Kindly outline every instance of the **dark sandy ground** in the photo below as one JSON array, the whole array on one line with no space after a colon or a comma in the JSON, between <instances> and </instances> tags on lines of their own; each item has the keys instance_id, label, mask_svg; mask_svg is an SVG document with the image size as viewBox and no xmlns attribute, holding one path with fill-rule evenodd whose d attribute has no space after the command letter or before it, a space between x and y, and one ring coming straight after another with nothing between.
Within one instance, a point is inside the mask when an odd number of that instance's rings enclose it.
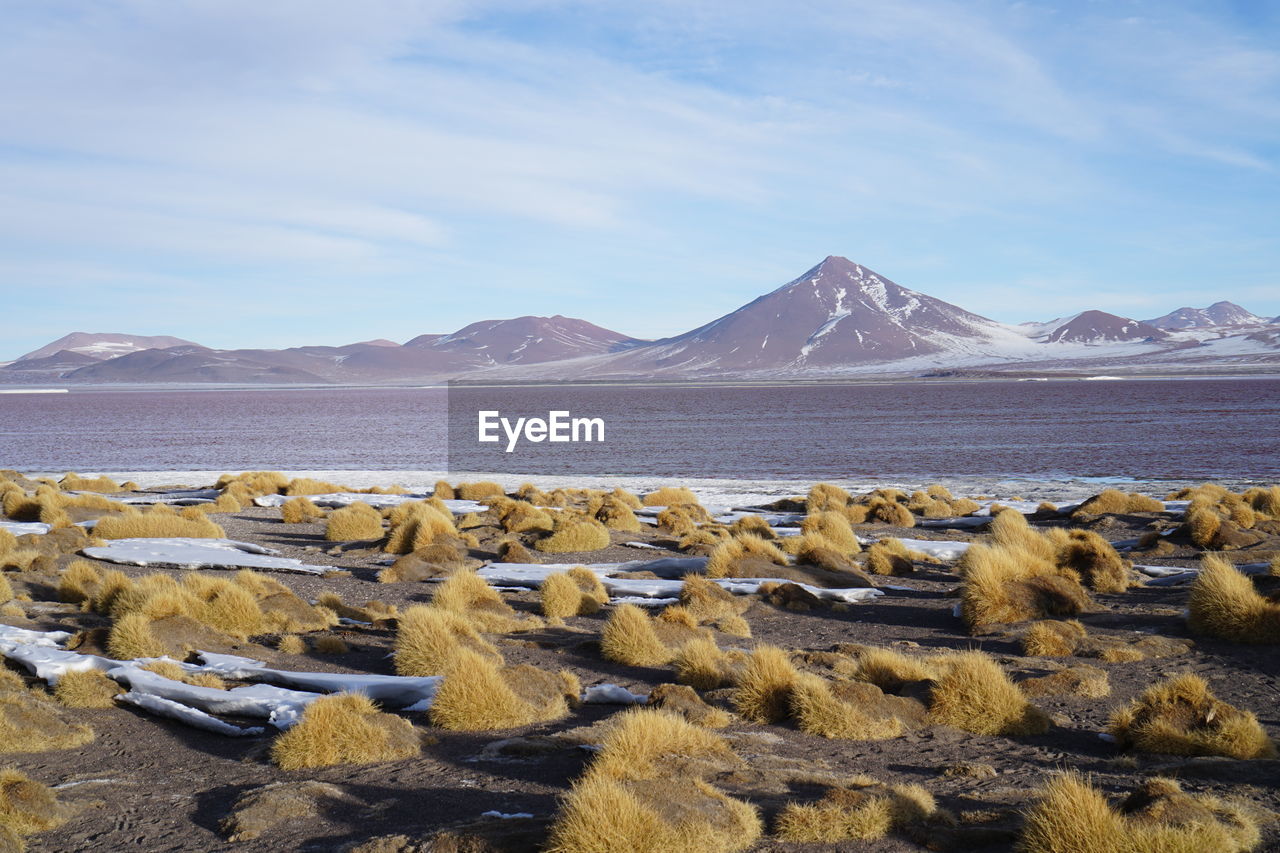
<instances>
[{"instance_id":1,"label":"dark sandy ground","mask_svg":"<svg viewBox=\"0 0 1280 853\"><path fill-rule=\"evenodd\" d=\"M59 790L80 812L60 828L29 838L30 850L212 851L217 850L337 850L378 836L402 835L422 846L383 849L474 849L430 841L441 830L480 833L504 850L536 850L562 797L590 758L581 730L618 712L624 706L587 704L560 721L509 731L461 733L433 729L423 714L404 714L432 739L418 759L286 773L266 760L270 737L233 739L196 730L131 709L71 710L73 718L91 724L98 737L84 748L40 753L7 752L0 760ZM1042 697L1033 700L1052 715L1054 725L1043 735L1024 737L979 736L939 725L883 742L831 740L802 733L790 724L755 725L737 721L721 731L757 771L754 778L711 780L760 807L767 825L786 802L818 797L822 782L844 775L867 774L881 781L920 783L968 827L950 849L1011 850L1018 816L1051 771L1076 767L1110 793L1131 790L1138 781L1157 772L1178 775L1187 791L1243 798L1271 811L1280 810L1280 762L1127 754L1099 738L1110 713L1165 674L1200 673L1222 700L1255 712L1271 736L1280 736L1280 659L1272 648L1242 646L1189 635L1182 615L1187 587L1147 587L1095 598L1100 608L1079 618L1095 634L1135 639L1150 633L1195 639L1193 651L1178 657L1113 664L1084 660L1107 670L1113 688L1109 698ZM882 579L910 590L894 590L872 603L796 612L756 600L745 614L756 640L799 650L828 650L842 642L906 649L980 649L992 653L1017 680L1052 672L1067 660L1021 657L1017 629L974 637L952 613L960 583L950 568L921 563L913 576ZM402 607L431 600L432 583L379 584L372 551L336 551L323 540L323 523L283 525L276 509L253 509L214 517L232 538L265 544L296 557L350 571L344 578L272 574L307 599L332 590L350 604L376 599ZM672 668L635 668L602 660L597 642L608 608L594 616L569 619L567 626L507 636L498 641L507 661L574 670L585 686L612 681L640 693L674 679ZM230 843L218 827L239 794L269 782L316 779L339 786L351 799L325 805L317 817L286 821L254 841ZM393 673L388 655L394 632L384 628L345 627L335 632L352 647L348 655L281 654L263 637L236 650L284 669ZM49 578L9 575L33 596L24 627L77 630L104 623L101 618L49 601ZM921 841L898 837L837 845L783 843L765 836L752 850L923 850ZM661 552L621 547L618 542L660 538L647 533L613 534L615 545L604 551L543 559L547 562L601 562L658 557ZM1096 527L1110 541L1132 536L1170 515L1141 514L1101 518ZM860 535L970 540L971 532L858 525ZM946 768L968 762L991 765L989 779L943 775ZM1168 558L1141 558L1141 562L1194 566L1199 554L1186 547ZM516 609L537 612L536 592L504 592ZM1263 848L1280 846L1280 826L1265 823ZM534 814L532 819L481 818L489 810ZM703 698L728 708L728 691L711 691ZM157 570L124 567L133 577ZM1233 559L1257 559L1239 551Z\"/></svg>"}]
</instances>

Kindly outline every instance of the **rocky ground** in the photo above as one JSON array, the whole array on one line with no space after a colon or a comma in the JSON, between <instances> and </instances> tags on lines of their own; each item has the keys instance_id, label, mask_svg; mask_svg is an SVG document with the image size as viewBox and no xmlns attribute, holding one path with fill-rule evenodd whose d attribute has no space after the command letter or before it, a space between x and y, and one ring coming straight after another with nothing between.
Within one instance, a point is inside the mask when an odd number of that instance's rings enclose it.
<instances>
[{"instance_id":1,"label":"rocky ground","mask_svg":"<svg viewBox=\"0 0 1280 853\"><path fill-rule=\"evenodd\" d=\"M1189 792L1238 798L1271 813L1280 810L1280 762L1124 752L1102 738L1110 714L1167 674L1199 673L1221 700L1255 713L1271 737L1280 736L1280 659L1266 646L1244 646L1190 634L1184 619L1187 585L1136 587L1120 593L1094 594L1095 607L1078 617L1091 634L1131 644L1151 635L1192 640L1187 653L1127 662L1024 656L1020 642L1024 626L1001 626L972 635L955 613L961 581L951 565L917 561L911 574L874 578L887 594L869 603L790 609L755 596L745 613L751 638L717 637L723 647L770 643L795 652L849 652L851 644L887 647L909 653L977 648L992 654L1018 683L1082 662L1104 669L1111 688L1105 699L1053 694L1032 699L1053 718L1047 733L1017 737L979 735L941 725L924 726L900 737L875 741L830 739L804 733L790 723L754 724L736 718L720 731L747 766L710 781L760 808L767 830L751 850L1011 850L1019 830L1020 816L1051 772L1069 768L1084 771L1107 793L1127 792L1152 775L1175 775ZM64 825L27 839L32 850L339 850L390 835L378 850L484 850L538 850L564 796L592 758L602 723L625 706L590 704L573 709L568 718L515 730L458 733L433 727L422 713L403 713L425 738L421 757L377 764L285 772L267 760L272 736L237 739L206 733L125 707L67 712L93 728L97 738L80 748L30 753L16 743L0 744L1 761L52 787L75 812ZM827 787L859 773L890 783L919 783L956 817L952 825L845 845L783 842L767 831L786 802L816 800ZM276 508L249 508L212 516L232 539L258 543L342 572L324 576L272 574L306 600L333 591L353 605L376 599L399 608L431 601L435 582L378 583L382 554L374 547L337 547L323 539L324 521L284 525ZM507 661L573 671L585 686L612 682L640 695L675 680L672 667L632 667L601 657L600 630L612 607L593 615L569 618L564 625L493 637ZM332 630L350 647L346 654L282 654L268 635L222 648L285 669L392 674L393 620ZM255 839L231 841L221 825L241 795L271 783L305 780L331 784L314 798L314 815L282 820ZM75 557L65 554L41 570L7 574L17 595L30 597L0 621L41 630L89 631L108 625L106 618L57 601L55 571ZM596 563L679 555L667 534L612 532L613 545L600 551L543 557L545 562ZM1075 522L1115 542L1178 522L1176 512L1096 516ZM855 526L859 536L971 540L984 533L868 524ZM1131 555L1139 563L1197 567L1201 551L1183 542L1162 555ZM1228 553L1234 561L1269 560L1277 551L1275 536ZM520 612L538 613L540 597L534 590L505 590L502 597ZM702 700L732 712L732 690L702 691ZM1263 820L1263 848L1280 845L1280 825ZM473 558L492 561L494 536L482 536ZM130 577L176 569L121 567ZM642 550L620 544L639 540L662 550ZM485 817L486 811L533 817Z\"/></svg>"}]
</instances>

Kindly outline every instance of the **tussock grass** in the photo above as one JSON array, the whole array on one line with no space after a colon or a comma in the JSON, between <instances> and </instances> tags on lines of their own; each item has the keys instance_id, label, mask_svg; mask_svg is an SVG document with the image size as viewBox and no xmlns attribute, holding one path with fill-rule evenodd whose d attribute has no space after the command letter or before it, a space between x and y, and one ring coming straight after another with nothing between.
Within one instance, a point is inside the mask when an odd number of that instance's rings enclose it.
<instances>
[{"instance_id":1,"label":"tussock grass","mask_svg":"<svg viewBox=\"0 0 1280 853\"><path fill-rule=\"evenodd\" d=\"M1084 515L1125 514L1143 512L1162 512L1164 508L1163 502L1154 498L1137 493L1126 493L1113 489L1107 489L1083 502L1073 511L1073 516Z\"/></svg>"},{"instance_id":2,"label":"tussock grass","mask_svg":"<svg viewBox=\"0 0 1280 853\"><path fill-rule=\"evenodd\" d=\"M536 549L545 553L570 553L600 550L609 546L610 542L608 527L593 519L580 516L576 517L562 512L556 520L554 531L548 536L537 541L534 545Z\"/></svg>"},{"instance_id":3,"label":"tussock grass","mask_svg":"<svg viewBox=\"0 0 1280 853\"><path fill-rule=\"evenodd\" d=\"M15 536L7 530L0 528L0 556L9 553L17 548L17 540Z\"/></svg>"},{"instance_id":4,"label":"tussock grass","mask_svg":"<svg viewBox=\"0 0 1280 853\"><path fill-rule=\"evenodd\" d=\"M934 660L943 673L933 684L930 694L930 719L935 723L948 725L979 734L1016 736L1042 733L1049 729L1049 719L1045 713L1029 703L1024 695L995 661L981 651L959 653Z\"/></svg>"},{"instance_id":5,"label":"tussock grass","mask_svg":"<svg viewBox=\"0 0 1280 853\"><path fill-rule=\"evenodd\" d=\"M1028 696L1070 695L1096 699L1108 697L1112 691L1106 670L1085 664L1081 664L1063 669L1046 676L1022 680L1017 686Z\"/></svg>"},{"instance_id":6,"label":"tussock grass","mask_svg":"<svg viewBox=\"0 0 1280 853\"><path fill-rule=\"evenodd\" d=\"M790 695L801 675L791 661L787 652L777 646L762 644L757 646L745 662L733 699L735 707L740 715L749 721L761 723L775 723L787 718L791 713Z\"/></svg>"},{"instance_id":7,"label":"tussock grass","mask_svg":"<svg viewBox=\"0 0 1280 853\"><path fill-rule=\"evenodd\" d=\"M443 674L444 679L434 699L429 713L432 723L442 728L459 731L477 731L520 727L567 716L569 708L566 698L566 688L573 688L575 702L580 686L575 677L554 675L528 665L501 667L492 658L464 649L457 652Z\"/></svg>"},{"instance_id":8,"label":"tussock grass","mask_svg":"<svg viewBox=\"0 0 1280 853\"><path fill-rule=\"evenodd\" d=\"M896 692L909 683L932 680L938 676L938 670L928 659L909 656L886 648L867 647L859 651L856 663L855 678L875 685L887 692Z\"/></svg>"},{"instance_id":9,"label":"tussock grass","mask_svg":"<svg viewBox=\"0 0 1280 853\"><path fill-rule=\"evenodd\" d=\"M57 828L68 820L74 812L72 808L59 802L54 791L45 785L32 779L13 767L0 768L0 849L18 851L23 849L23 837Z\"/></svg>"},{"instance_id":10,"label":"tussock grass","mask_svg":"<svg viewBox=\"0 0 1280 853\"><path fill-rule=\"evenodd\" d=\"M621 713L587 772L573 787L553 825L547 850L551 853L729 853L752 845L764 829L753 806L729 797L700 778L699 762L739 762L720 738L667 711L640 709Z\"/></svg>"},{"instance_id":11,"label":"tussock grass","mask_svg":"<svg viewBox=\"0 0 1280 853\"><path fill-rule=\"evenodd\" d=\"M641 496L641 506L673 506L686 504L700 506L700 502L695 494L686 487L675 487L667 486Z\"/></svg>"},{"instance_id":12,"label":"tussock grass","mask_svg":"<svg viewBox=\"0 0 1280 853\"><path fill-rule=\"evenodd\" d=\"M283 523L290 524L300 524L325 517L325 512L305 496L298 496L287 501L281 505L281 518Z\"/></svg>"},{"instance_id":13,"label":"tussock grass","mask_svg":"<svg viewBox=\"0 0 1280 853\"><path fill-rule=\"evenodd\" d=\"M1129 586L1129 562L1120 557L1113 546L1094 531L1054 529L1049 539L1056 547L1054 559L1060 570L1075 572L1091 590L1102 593L1124 592Z\"/></svg>"},{"instance_id":14,"label":"tussock grass","mask_svg":"<svg viewBox=\"0 0 1280 853\"><path fill-rule=\"evenodd\" d=\"M484 579L471 569L459 569L438 586L432 599L431 606L458 614L480 631L491 633L502 633L542 626L536 617L521 618Z\"/></svg>"},{"instance_id":15,"label":"tussock grass","mask_svg":"<svg viewBox=\"0 0 1280 853\"><path fill-rule=\"evenodd\" d=\"M432 496L444 500L451 500L456 499L456 494L452 486L446 480L438 480L435 484L433 488Z\"/></svg>"},{"instance_id":16,"label":"tussock grass","mask_svg":"<svg viewBox=\"0 0 1280 853\"><path fill-rule=\"evenodd\" d=\"M915 572L914 562L919 556L928 559L927 555L907 549L898 539L888 538L873 543L867 550L862 569L873 574L885 576L904 576Z\"/></svg>"},{"instance_id":17,"label":"tussock grass","mask_svg":"<svg viewBox=\"0 0 1280 853\"><path fill-rule=\"evenodd\" d=\"M26 691L0 691L0 753L37 752L77 748L94 740L94 731L87 725L71 722L55 704Z\"/></svg>"},{"instance_id":18,"label":"tussock grass","mask_svg":"<svg viewBox=\"0 0 1280 853\"><path fill-rule=\"evenodd\" d=\"M743 573L749 563L754 563L760 566L771 564L782 566L790 565L787 555L773 543L752 535L746 535L739 537L725 540L715 547L708 556L708 560L705 572L708 578L748 577L753 575ZM757 570L754 576L760 576Z\"/></svg>"},{"instance_id":19,"label":"tussock grass","mask_svg":"<svg viewBox=\"0 0 1280 853\"><path fill-rule=\"evenodd\" d=\"M312 649L319 654L334 655L346 654L351 650L346 642L340 638L332 635L321 635L316 637L312 641Z\"/></svg>"},{"instance_id":20,"label":"tussock grass","mask_svg":"<svg viewBox=\"0 0 1280 853\"><path fill-rule=\"evenodd\" d=\"M84 478L73 472L68 472L58 483L59 487L66 491L83 491L103 493L116 493L122 491L122 486L106 476Z\"/></svg>"},{"instance_id":21,"label":"tussock grass","mask_svg":"<svg viewBox=\"0 0 1280 853\"><path fill-rule=\"evenodd\" d=\"M505 492L500 484L490 481L480 481L472 483L461 483L454 488L455 499L481 501L488 499L505 497Z\"/></svg>"},{"instance_id":22,"label":"tussock grass","mask_svg":"<svg viewBox=\"0 0 1280 853\"><path fill-rule=\"evenodd\" d=\"M184 537L182 538L227 538L222 528L202 515L195 519L185 518L171 512L163 512L158 509L150 512L118 516L107 516L100 519L94 529L94 536L103 539Z\"/></svg>"},{"instance_id":23,"label":"tussock grass","mask_svg":"<svg viewBox=\"0 0 1280 853\"><path fill-rule=\"evenodd\" d=\"M500 660L501 656L495 647L482 637L466 618L457 613L438 608L418 605L407 608L399 618L394 645L394 663L397 674L408 676L428 676L442 674L462 651L468 651Z\"/></svg>"},{"instance_id":24,"label":"tussock grass","mask_svg":"<svg viewBox=\"0 0 1280 853\"><path fill-rule=\"evenodd\" d=\"M994 624L1009 623L1059 616L1072 616L1081 612L1091 604L1088 594L1074 577L1062 575L1054 565L1025 551L1008 547L973 545L965 552L962 562L965 581L961 597L961 616L972 631Z\"/></svg>"},{"instance_id":25,"label":"tussock grass","mask_svg":"<svg viewBox=\"0 0 1280 853\"><path fill-rule=\"evenodd\" d=\"M818 483L811 488L806 498L806 511L810 513L842 509L850 504L852 499L850 494L842 488L829 483Z\"/></svg>"},{"instance_id":26,"label":"tussock grass","mask_svg":"<svg viewBox=\"0 0 1280 853\"><path fill-rule=\"evenodd\" d=\"M634 604L622 604L614 609L606 621L602 632L601 643L602 654L607 659L633 666L657 667L667 664L675 657L675 651L667 646L660 638L652 620L644 610Z\"/></svg>"},{"instance_id":27,"label":"tussock grass","mask_svg":"<svg viewBox=\"0 0 1280 853\"><path fill-rule=\"evenodd\" d=\"M498 561L510 563L537 563L538 559L524 544L516 540L505 540L498 546Z\"/></svg>"},{"instance_id":28,"label":"tussock grass","mask_svg":"<svg viewBox=\"0 0 1280 853\"><path fill-rule=\"evenodd\" d=\"M354 798L335 785L311 780L295 782L277 782L247 791L239 796L230 814L220 822L220 829L233 843L254 840L287 820L318 817L322 805L336 805L355 802Z\"/></svg>"},{"instance_id":29,"label":"tussock grass","mask_svg":"<svg viewBox=\"0 0 1280 853\"><path fill-rule=\"evenodd\" d=\"M634 511L635 507L628 501L613 495L608 495L602 502L601 506L594 514L595 519L610 529L628 532L639 532L645 528L639 521Z\"/></svg>"},{"instance_id":30,"label":"tussock grass","mask_svg":"<svg viewBox=\"0 0 1280 853\"><path fill-rule=\"evenodd\" d=\"M288 496L299 496L347 492L356 491L348 487L330 482L307 478L294 478L285 485L281 493Z\"/></svg>"},{"instance_id":31,"label":"tussock grass","mask_svg":"<svg viewBox=\"0 0 1280 853\"><path fill-rule=\"evenodd\" d=\"M287 654L303 654L306 650L306 643L302 638L295 634L283 634L276 641L276 649L281 652Z\"/></svg>"},{"instance_id":32,"label":"tussock grass","mask_svg":"<svg viewBox=\"0 0 1280 853\"><path fill-rule=\"evenodd\" d=\"M721 650L712 637L701 637L684 644L677 652L673 661L676 669L676 679L679 683L703 690L715 689L735 683L739 678L746 656Z\"/></svg>"},{"instance_id":33,"label":"tussock grass","mask_svg":"<svg viewBox=\"0 0 1280 853\"><path fill-rule=\"evenodd\" d=\"M875 714L867 702L850 702L838 697L827 680L811 673L801 673L796 679L789 693L789 709L801 731L825 737L860 740L877 740L898 737L904 730L902 720L890 714ZM874 685L863 684L867 691L881 693Z\"/></svg>"},{"instance_id":34,"label":"tussock grass","mask_svg":"<svg viewBox=\"0 0 1280 853\"><path fill-rule=\"evenodd\" d=\"M141 657L156 657L165 655L168 650L151 629L151 619L139 612L126 614L115 621L110 630L107 643L107 653L116 660L128 660Z\"/></svg>"},{"instance_id":35,"label":"tussock grass","mask_svg":"<svg viewBox=\"0 0 1280 853\"><path fill-rule=\"evenodd\" d=\"M1085 627L1077 620L1042 620L1031 625L1024 634L1022 640L1023 653L1029 656L1061 657L1074 655L1087 635Z\"/></svg>"},{"instance_id":36,"label":"tussock grass","mask_svg":"<svg viewBox=\"0 0 1280 853\"><path fill-rule=\"evenodd\" d=\"M434 505L429 501L403 503L392 510L388 518L391 526L385 551L394 554L405 554L422 549L445 537L456 537L458 533L451 514L443 507Z\"/></svg>"},{"instance_id":37,"label":"tussock grass","mask_svg":"<svg viewBox=\"0 0 1280 853\"><path fill-rule=\"evenodd\" d=\"M793 842L836 843L851 840L869 841L883 838L891 832L929 819L938 812L934 798L920 785L884 785L867 780L870 784L860 787L848 786L829 789L819 801L807 804L789 803L778 816L775 826L775 835L783 840Z\"/></svg>"},{"instance_id":38,"label":"tussock grass","mask_svg":"<svg viewBox=\"0 0 1280 853\"><path fill-rule=\"evenodd\" d=\"M1052 778L1042 789L1039 800L1027 813L1018 848L1026 853L1202 853L1206 851L1237 853L1256 849L1261 837L1255 821L1242 807L1210 797L1187 796L1175 780L1164 778L1148 779L1117 808L1110 805L1105 796L1085 778L1072 771Z\"/></svg>"},{"instance_id":39,"label":"tussock grass","mask_svg":"<svg viewBox=\"0 0 1280 853\"><path fill-rule=\"evenodd\" d=\"M500 525L508 533L535 532L551 532L556 524L552 513L526 502L504 499L503 503L494 507L500 509Z\"/></svg>"},{"instance_id":40,"label":"tussock grass","mask_svg":"<svg viewBox=\"0 0 1280 853\"><path fill-rule=\"evenodd\" d=\"M802 533L818 534L842 554L849 555L858 553L862 550L849 522L842 513L834 511L820 511L806 516L801 525Z\"/></svg>"},{"instance_id":41,"label":"tussock grass","mask_svg":"<svg viewBox=\"0 0 1280 853\"><path fill-rule=\"evenodd\" d=\"M4 574L0 573L0 603L10 601L15 597L13 589L8 579Z\"/></svg>"},{"instance_id":42,"label":"tussock grass","mask_svg":"<svg viewBox=\"0 0 1280 853\"><path fill-rule=\"evenodd\" d=\"M544 579L540 589L540 601L543 614L549 618L564 618L595 613L600 609L602 603L592 587L584 590L579 581L566 572L551 573ZM584 569L598 585L599 581L594 574Z\"/></svg>"},{"instance_id":43,"label":"tussock grass","mask_svg":"<svg viewBox=\"0 0 1280 853\"><path fill-rule=\"evenodd\" d=\"M384 534L381 514L368 504L358 502L335 510L328 517L325 530L325 539L329 541L348 541L381 539Z\"/></svg>"},{"instance_id":44,"label":"tussock grass","mask_svg":"<svg viewBox=\"0 0 1280 853\"><path fill-rule=\"evenodd\" d=\"M691 574L684 577L679 597L680 604L692 615L698 625L711 624L724 631L739 636L750 636L750 627L740 616L750 605L749 600L739 598L702 575Z\"/></svg>"},{"instance_id":45,"label":"tussock grass","mask_svg":"<svg viewBox=\"0 0 1280 853\"><path fill-rule=\"evenodd\" d=\"M53 690L53 698L64 707L101 709L112 707L114 697L124 691L118 685L99 670L69 671L61 677Z\"/></svg>"},{"instance_id":46,"label":"tussock grass","mask_svg":"<svg viewBox=\"0 0 1280 853\"><path fill-rule=\"evenodd\" d=\"M1206 555L1202 561L1202 568L1192 585L1188 602L1188 625L1194 632L1240 643L1280 643L1280 604L1265 597L1257 591L1251 580L1220 555Z\"/></svg>"},{"instance_id":47,"label":"tussock grass","mask_svg":"<svg viewBox=\"0 0 1280 853\"><path fill-rule=\"evenodd\" d=\"M1201 677L1188 673L1171 678L1150 687L1133 702L1113 715L1109 730L1122 747L1148 752L1182 755L1219 755L1243 759L1276 757L1276 748L1252 712L1242 711L1216 698Z\"/></svg>"},{"instance_id":48,"label":"tussock grass","mask_svg":"<svg viewBox=\"0 0 1280 853\"><path fill-rule=\"evenodd\" d=\"M377 710L372 701L362 694L339 693L315 700L307 706L299 723L277 736L270 750L271 760L285 771L342 764L363 764L415 757L420 754L421 742L417 730L406 720Z\"/></svg>"}]
</instances>

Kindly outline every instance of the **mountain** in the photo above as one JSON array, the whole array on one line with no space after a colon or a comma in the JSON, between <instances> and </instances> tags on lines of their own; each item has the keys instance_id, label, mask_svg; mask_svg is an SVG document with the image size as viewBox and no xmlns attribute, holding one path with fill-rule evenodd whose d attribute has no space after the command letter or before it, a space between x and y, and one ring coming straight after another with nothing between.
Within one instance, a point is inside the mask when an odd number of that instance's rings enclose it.
<instances>
[{"instance_id":1,"label":"mountain","mask_svg":"<svg viewBox=\"0 0 1280 853\"><path fill-rule=\"evenodd\" d=\"M608 361L607 371L697 374L709 373L744 373L817 370L894 361L955 352L998 352L1012 346L1026 348L1025 338L1005 326L938 299L901 286L867 268L841 257L830 256L800 277L722 317L679 336L636 348Z\"/></svg>"},{"instance_id":2,"label":"mountain","mask_svg":"<svg viewBox=\"0 0 1280 853\"><path fill-rule=\"evenodd\" d=\"M1228 301L1220 301L1202 309L1183 307L1157 318L1146 321L1149 325L1162 329L1171 330L1228 326L1259 325L1269 323L1266 319L1255 315L1243 308ZM1269 322L1278 322L1280 318Z\"/></svg>"},{"instance_id":3,"label":"mountain","mask_svg":"<svg viewBox=\"0 0 1280 853\"><path fill-rule=\"evenodd\" d=\"M147 349L81 367L64 375L64 379L92 382L161 382L180 383L203 382L234 383L301 383L326 382L323 377L298 368L250 359L234 352L223 352L191 344L162 349Z\"/></svg>"},{"instance_id":4,"label":"mountain","mask_svg":"<svg viewBox=\"0 0 1280 853\"><path fill-rule=\"evenodd\" d=\"M156 348L160 349L184 345L195 345L189 341L169 336L144 336L114 333L92 333L74 332L20 357L15 361L42 359L64 351L81 354L95 360L104 360L142 350Z\"/></svg>"},{"instance_id":5,"label":"mountain","mask_svg":"<svg viewBox=\"0 0 1280 853\"><path fill-rule=\"evenodd\" d=\"M1143 322L1097 310L1090 310L1081 313L1049 332L1046 339L1046 343L1080 343L1091 344L1134 341L1154 341L1167 337L1167 333L1161 329Z\"/></svg>"},{"instance_id":6,"label":"mountain","mask_svg":"<svg viewBox=\"0 0 1280 853\"><path fill-rule=\"evenodd\" d=\"M524 316L510 319L475 322L449 335L423 335L406 342L405 346L472 355L489 364L533 364L629 349L644 342L592 324L584 320L555 315L550 317Z\"/></svg>"}]
</instances>

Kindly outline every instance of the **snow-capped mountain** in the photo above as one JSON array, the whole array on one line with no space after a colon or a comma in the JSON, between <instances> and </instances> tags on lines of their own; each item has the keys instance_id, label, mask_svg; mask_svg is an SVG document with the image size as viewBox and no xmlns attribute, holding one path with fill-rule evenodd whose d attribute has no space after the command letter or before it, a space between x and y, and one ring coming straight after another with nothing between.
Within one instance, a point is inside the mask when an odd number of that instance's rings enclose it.
<instances>
[{"instance_id":1,"label":"snow-capped mountain","mask_svg":"<svg viewBox=\"0 0 1280 853\"><path fill-rule=\"evenodd\" d=\"M1089 310L1076 315L1047 333L1044 339L1046 343L1076 343L1091 344L1130 341L1155 341L1167 337L1166 333L1155 326L1136 320L1097 310Z\"/></svg>"},{"instance_id":2,"label":"snow-capped mountain","mask_svg":"<svg viewBox=\"0 0 1280 853\"><path fill-rule=\"evenodd\" d=\"M1258 316L1229 301L1219 301L1206 308L1183 307L1157 318L1145 321L1150 325L1161 329L1172 330L1208 328L1226 326L1253 326L1267 324L1269 320Z\"/></svg>"},{"instance_id":3,"label":"snow-capped mountain","mask_svg":"<svg viewBox=\"0 0 1280 853\"><path fill-rule=\"evenodd\" d=\"M189 341L169 336L147 336L113 333L92 333L74 332L40 348L19 357L16 362L47 358L63 351L74 353L100 361L143 350L156 348L160 349L182 345L195 345Z\"/></svg>"}]
</instances>

